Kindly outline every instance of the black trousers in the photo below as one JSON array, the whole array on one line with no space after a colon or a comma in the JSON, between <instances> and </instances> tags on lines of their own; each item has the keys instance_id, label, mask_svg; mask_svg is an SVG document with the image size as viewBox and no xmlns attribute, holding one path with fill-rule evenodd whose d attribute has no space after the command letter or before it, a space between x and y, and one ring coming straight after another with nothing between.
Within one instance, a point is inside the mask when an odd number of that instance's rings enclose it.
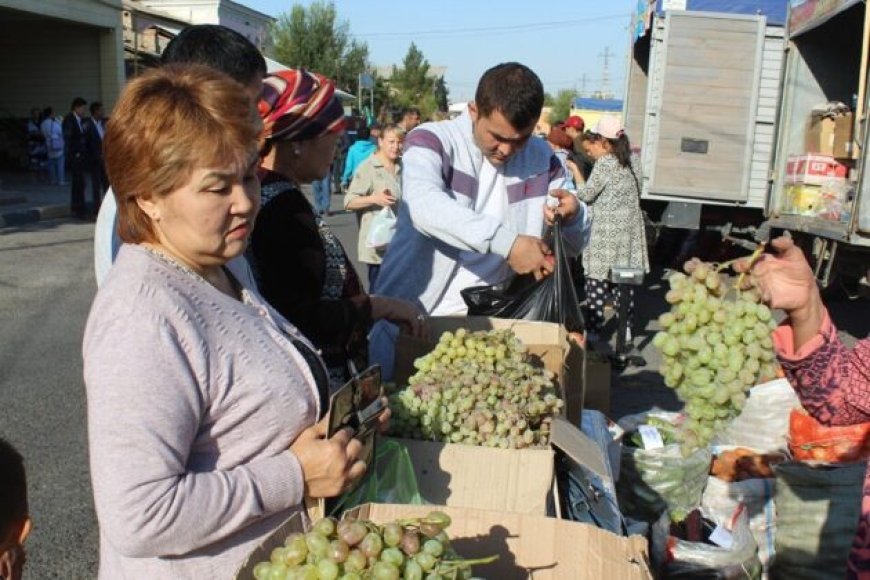
<instances>
[{"instance_id":1,"label":"black trousers","mask_svg":"<svg viewBox=\"0 0 870 580\"><path fill-rule=\"evenodd\" d=\"M604 309L606 302L610 300L614 308L618 311L621 298L618 286L607 280L601 280L586 277L586 323L588 331L598 333L604 324ZM622 295L626 296L628 303L627 326L629 334L627 341L630 337L634 322L635 309L634 304L634 288L625 285L622 290Z\"/></svg>"}]
</instances>

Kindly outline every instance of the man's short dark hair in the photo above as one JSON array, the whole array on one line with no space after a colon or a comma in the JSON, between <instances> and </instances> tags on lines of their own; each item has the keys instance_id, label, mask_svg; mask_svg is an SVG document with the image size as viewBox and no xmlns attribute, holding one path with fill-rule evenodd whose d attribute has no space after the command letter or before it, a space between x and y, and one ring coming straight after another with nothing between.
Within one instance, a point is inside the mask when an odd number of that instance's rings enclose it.
<instances>
[{"instance_id":1,"label":"man's short dark hair","mask_svg":"<svg viewBox=\"0 0 870 580\"><path fill-rule=\"evenodd\" d=\"M495 111L500 112L511 124L516 129L525 129L536 123L540 116L544 99L543 85L537 75L526 66L515 62L498 64L486 71L480 80L475 95L475 103L480 116L487 117Z\"/></svg>"},{"instance_id":2,"label":"man's short dark hair","mask_svg":"<svg viewBox=\"0 0 870 580\"><path fill-rule=\"evenodd\" d=\"M420 108L415 107L407 107L402 110L401 118L403 119L408 116L411 115L421 116Z\"/></svg>"},{"instance_id":3,"label":"man's short dark hair","mask_svg":"<svg viewBox=\"0 0 870 580\"><path fill-rule=\"evenodd\" d=\"M15 521L28 515L29 511L27 497L26 479L23 458L10 443L0 437L0 490L0 538Z\"/></svg>"},{"instance_id":4,"label":"man's short dark hair","mask_svg":"<svg viewBox=\"0 0 870 580\"><path fill-rule=\"evenodd\" d=\"M71 110L73 110L79 107L87 104L87 102L84 98L80 97L77 97L73 99L71 106Z\"/></svg>"},{"instance_id":5,"label":"man's short dark hair","mask_svg":"<svg viewBox=\"0 0 870 580\"><path fill-rule=\"evenodd\" d=\"M201 64L223 72L241 84L249 84L258 77L265 76L267 72L265 59L256 46L241 34L224 26L206 24L190 26L184 29L169 42L161 56L161 64L180 63Z\"/></svg>"},{"instance_id":6,"label":"man's short dark hair","mask_svg":"<svg viewBox=\"0 0 870 580\"><path fill-rule=\"evenodd\" d=\"M371 129L367 126L363 125L358 129L357 134L357 140L366 140L370 138L371 134Z\"/></svg>"},{"instance_id":7,"label":"man's short dark hair","mask_svg":"<svg viewBox=\"0 0 870 580\"><path fill-rule=\"evenodd\" d=\"M90 104L89 109L92 116L99 110L102 109L103 105L100 101L95 101Z\"/></svg>"}]
</instances>

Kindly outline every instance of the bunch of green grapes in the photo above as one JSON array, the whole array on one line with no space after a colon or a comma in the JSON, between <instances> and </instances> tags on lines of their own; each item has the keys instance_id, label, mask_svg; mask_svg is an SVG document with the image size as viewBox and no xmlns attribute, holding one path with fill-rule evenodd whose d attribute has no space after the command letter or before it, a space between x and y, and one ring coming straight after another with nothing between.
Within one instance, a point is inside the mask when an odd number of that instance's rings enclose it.
<instances>
[{"instance_id":1,"label":"bunch of green grapes","mask_svg":"<svg viewBox=\"0 0 870 580\"><path fill-rule=\"evenodd\" d=\"M408 438L514 449L548 445L552 418L562 410L563 402L558 396L553 373L532 363L525 347L511 330L499 330L468 332L463 328L454 332L445 332L432 352L414 361L418 372L410 378L408 387L390 395L391 434Z\"/></svg>"},{"instance_id":2,"label":"bunch of green grapes","mask_svg":"<svg viewBox=\"0 0 870 580\"><path fill-rule=\"evenodd\" d=\"M460 558L453 550L445 530L452 523L448 515L435 511L422 518L399 520L381 526L370 521L345 519L339 522L331 518L324 518L315 522L308 533L294 533L287 537L283 545L274 549L268 562L259 562L254 569L254 579L259 580L399 580L443 580L457 578L470 578L472 565L493 562L496 557L473 560Z\"/></svg>"},{"instance_id":3,"label":"bunch of green grapes","mask_svg":"<svg viewBox=\"0 0 870 580\"><path fill-rule=\"evenodd\" d=\"M665 296L672 309L658 318L663 330L655 335L652 343L662 352L663 360L660 371L667 386L675 389L678 396L685 404L686 420L678 434L685 453L708 444L715 433L742 411L748 389L757 384L775 378L777 370L771 334L775 324L770 309L759 302L758 294L754 290L730 292L717 268L709 264L694 260L686 264L686 273L674 273L668 278L670 289Z\"/></svg>"}]
</instances>

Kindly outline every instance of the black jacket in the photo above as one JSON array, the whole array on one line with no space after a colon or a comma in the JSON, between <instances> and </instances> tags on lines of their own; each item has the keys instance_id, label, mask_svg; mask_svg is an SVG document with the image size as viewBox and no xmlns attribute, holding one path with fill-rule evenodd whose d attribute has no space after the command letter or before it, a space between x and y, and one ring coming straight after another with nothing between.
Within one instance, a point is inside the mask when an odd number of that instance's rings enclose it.
<instances>
[{"instance_id":1,"label":"black jacket","mask_svg":"<svg viewBox=\"0 0 870 580\"><path fill-rule=\"evenodd\" d=\"M70 112L64 118L62 126L65 144L65 155L71 167L80 166L84 166L89 161L88 140L88 136L89 130L94 131L93 127L89 127L87 119L81 119L81 128L77 121L74 113Z\"/></svg>"}]
</instances>

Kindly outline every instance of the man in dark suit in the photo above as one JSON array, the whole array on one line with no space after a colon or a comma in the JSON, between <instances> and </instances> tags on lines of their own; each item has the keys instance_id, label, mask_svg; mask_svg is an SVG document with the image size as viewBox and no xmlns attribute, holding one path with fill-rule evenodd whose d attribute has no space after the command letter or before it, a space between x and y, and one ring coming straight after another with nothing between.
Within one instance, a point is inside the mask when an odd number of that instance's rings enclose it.
<instances>
[{"instance_id":1,"label":"man in dark suit","mask_svg":"<svg viewBox=\"0 0 870 580\"><path fill-rule=\"evenodd\" d=\"M88 154L90 162L90 167L92 194L95 201L95 211L97 211L102 198L109 186L103 156L103 138L105 131L105 120L103 116L103 104L95 101L90 104L90 117L87 121L87 128L86 132L88 147Z\"/></svg>"},{"instance_id":2,"label":"man in dark suit","mask_svg":"<svg viewBox=\"0 0 870 580\"><path fill-rule=\"evenodd\" d=\"M85 183L85 173L89 168L88 141L87 135L88 125L84 116L87 103L83 98L78 97L73 100L70 111L63 120L62 126L66 149L65 154L71 175L71 211L76 218L88 218L84 195ZM98 204L98 198L94 207L95 212Z\"/></svg>"}]
</instances>

